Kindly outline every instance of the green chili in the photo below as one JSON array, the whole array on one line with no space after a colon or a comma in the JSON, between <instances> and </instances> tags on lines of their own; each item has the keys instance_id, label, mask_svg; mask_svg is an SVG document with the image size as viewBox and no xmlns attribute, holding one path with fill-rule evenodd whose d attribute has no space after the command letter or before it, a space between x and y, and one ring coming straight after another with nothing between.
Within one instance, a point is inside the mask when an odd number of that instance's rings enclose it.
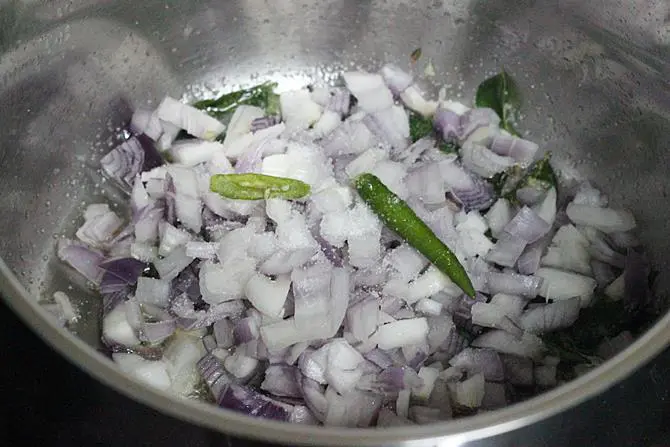
<instances>
[{"instance_id":1,"label":"green chili","mask_svg":"<svg viewBox=\"0 0 670 447\"><path fill-rule=\"evenodd\" d=\"M218 174L211 177L210 184L210 190L226 198L242 200L259 200L271 198L294 199L299 199L307 196L310 192L310 186L304 182L294 179L250 173L243 174Z\"/></svg>"},{"instance_id":2,"label":"green chili","mask_svg":"<svg viewBox=\"0 0 670 447\"><path fill-rule=\"evenodd\" d=\"M356 178L355 185L359 195L366 203L388 227L394 231L403 239L422 254L441 271L445 274L468 295L474 298L475 290L465 270L454 254L413 211L406 203L392 192L374 175L366 173Z\"/></svg>"}]
</instances>

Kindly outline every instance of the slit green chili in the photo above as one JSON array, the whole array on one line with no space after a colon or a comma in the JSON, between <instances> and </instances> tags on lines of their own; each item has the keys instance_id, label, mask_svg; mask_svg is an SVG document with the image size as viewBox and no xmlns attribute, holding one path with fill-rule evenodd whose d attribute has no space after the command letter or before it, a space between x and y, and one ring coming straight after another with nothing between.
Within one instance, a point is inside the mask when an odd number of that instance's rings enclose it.
<instances>
[{"instance_id":1,"label":"slit green chili","mask_svg":"<svg viewBox=\"0 0 670 447\"><path fill-rule=\"evenodd\" d=\"M475 290L465 270L454 254L413 211L406 203L391 191L374 175L366 173L356 178L354 183L359 195L372 210L385 224L430 261L434 265L445 274L469 296L474 298Z\"/></svg>"},{"instance_id":2,"label":"slit green chili","mask_svg":"<svg viewBox=\"0 0 670 447\"><path fill-rule=\"evenodd\" d=\"M217 174L211 177L210 184L210 190L226 198L241 200L259 200L272 198L293 199L299 199L309 195L311 189L309 185L299 180L252 173L246 173L242 174Z\"/></svg>"}]
</instances>

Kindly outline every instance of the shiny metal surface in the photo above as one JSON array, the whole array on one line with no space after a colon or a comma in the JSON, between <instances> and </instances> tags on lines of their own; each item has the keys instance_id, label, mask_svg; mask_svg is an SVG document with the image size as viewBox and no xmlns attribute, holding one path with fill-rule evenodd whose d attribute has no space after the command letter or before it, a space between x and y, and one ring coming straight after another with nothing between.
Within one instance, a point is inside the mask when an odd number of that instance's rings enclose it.
<instances>
[{"instance_id":1,"label":"shiny metal surface","mask_svg":"<svg viewBox=\"0 0 670 447\"><path fill-rule=\"evenodd\" d=\"M594 372L549 393L510 408L444 424L397 430L351 430L298 427L250 419L197 402L181 401L143 387L121 375L110 362L95 351L98 337L96 296L61 269L53 256L54 238L71 233L85 204L100 198L115 199L98 174L95 161L106 151L133 107L157 101L165 94L197 97L273 78L285 89L334 80L342 69L352 67L375 68L385 60L407 65L411 51L420 46L424 52L418 68L431 59L438 77L422 81L467 100L483 77L503 66L517 78L525 95L523 130L548 150L552 150L566 180L587 176L610 193L613 202L634 210L656 269L667 269L670 241L665 232L670 215L667 199L670 134L670 5L664 0L637 2L606 0L516 1L497 0L373 1L339 0L314 1L208 0L197 1L0 0L0 184L0 229L0 288L7 302L32 328L68 358L109 385L166 413L229 433L287 443L358 444L453 445L506 432L560 412L612 386L660 352L670 339L670 314L666 316L630 348ZM76 336L56 328L36 303L53 290L67 290L72 281L76 286L68 292L85 311L84 323L76 327ZM662 296L668 296L670 277L660 274L656 288Z\"/></svg>"}]
</instances>

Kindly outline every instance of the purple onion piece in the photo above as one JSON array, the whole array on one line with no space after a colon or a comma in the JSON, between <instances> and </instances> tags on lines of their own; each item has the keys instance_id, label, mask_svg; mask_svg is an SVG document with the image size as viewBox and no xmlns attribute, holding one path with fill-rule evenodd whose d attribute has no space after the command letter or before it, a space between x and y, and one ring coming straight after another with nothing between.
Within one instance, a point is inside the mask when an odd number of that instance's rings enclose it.
<instances>
[{"instance_id":1,"label":"purple onion piece","mask_svg":"<svg viewBox=\"0 0 670 447\"><path fill-rule=\"evenodd\" d=\"M405 91L409 86L413 84L413 76L393 64L388 63L381 68L380 73L385 83L392 93L396 96Z\"/></svg>"},{"instance_id":2,"label":"purple onion piece","mask_svg":"<svg viewBox=\"0 0 670 447\"><path fill-rule=\"evenodd\" d=\"M324 256L336 267L343 267L343 256L341 250L333 246L329 243L318 233L312 235L318 243Z\"/></svg>"},{"instance_id":3,"label":"purple onion piece","mask_svg":"<svg viewBox=\"0 0 670 447\"><path fill-rule=\"evenodd\" d=\"M650 266L647 257L633 249L629 249L626 256L624 272L624 281L625 285L624 304L629 313L636 314L648 308L652 304L652 294L649 285Z\"/></svg>"},{"instance_id":4,"label":"purple onion piece","mask_svg":"<svg viewBox=\"0 0 670 447\"><path fill-rule=\"evenodd\" d=\"M474 210L483 210L487 209L493 204L496 199L494 189L490 182L486 181L480 177L473 175L471 175L473 182L472 188L466 189L460 189L452 188L451 193L458 203L462 205L466 212Z\"/></svg>"},{"instance_id":5,"label":"purple onion piece","mask_svg":"<svg viewBox=\"0 0 670 447\"><path fill-rule=\"evenodd\" d=\"M265 372L265 377L263 382L261 385L261 389L276 396L297 398L302 396L299 384L297 380L297 368L285 365L270 365Z\"/></svg>"},{"instance_id":6,"label":"purple onion piece","mask_svg":"<svg viewBox=\"0 0 670 447\"><path fill-rule=\"evenodd\" d=\"M172 176L168 172L165 177L165 181L164 185L165 189L165 219L169 224L175 225L177 220L176 215L176 188L174 180Z\"/></svg>"},{"instance_id":7,"label":"purple onion piece","mask_svg":"<svg viewBox=\"0 0 670 447\"><path fill-rule=\"evenodd\" d=\"M128 296L130 292L130 287L126 286L123 290L107 293L101 292L103 304L102 309L102 313L103 317L113 310L116 306L125 301Z\"/></svg>"},{"instance_id":8,"label":"purple onion piece","mask_svg":"<svg viewBox=\"0 0 670 447\"><path fill-rule=\"evenodd\" d=\"M200 264L198 261L194 261L191 265L184 269L171 283L170 296L171 300L185 293L187 297L194 302L199 302L201 297L198 273Z\"/></svg>"},{"instance_id":9,"label":"purple onion piece","mask_svg":"<svg viewBox=\"0 0 670 447\"><path fill-rule=\"evenodd\" d=\"M251 126L251 133L255 133L259 131L273 126L279 124L280 120L277 116L272 115L270 116L266 116L257 118L252 121Z\"/></svg>"},{"instance_id":10,"label":"purple onion piece","mask_svg":"<svg viewBox=\"0 0 670 447\"><path fill-rule=\"evenodd\" d=\"M100 268L104 270L103 281L107 276L108 281L112 282L110 275L114 277L128 285L132 285L136 284L138 279L148 266L147 264L134 258L119 258L104 261L99 264Z\"/></svg>"},{"instance_id":11,"label":"purple onion piece","mask_svg":"<svg viewBox=\"0 0 670 447\"><path fill-rule=\"evenodd\" d=\"M102 253L83 244L66 239L61 239L58 243L57 254L60 259L68 264L78 272L84 276L87 280L97 285L101 281L104 271L98 266L106 259Z\"/></svg>"},{"instance_id":12,"label":"purple onion piece","mask_svg":"<svg viewBox=\"0 0 670 447\"><path fill-rule=\"evenodd\" d=\"M235 343L238 344L246 343L258 338L259 334L257 324L255 320L251 317L247 317L240 320L236 323L233 331Z\"/></svg>"},{"instance_id":13,"label":"purple onion piece","mask_svg":"<svg viewBox=\"0 0 670 447\"><path fill-rule=\"evenodd\" d=\"M379 367L383 369L387 369L393 365L393 362L391 358L385 351L376 348L363 354L366 359Z\"/></svg>"},{"instance_id":14,"label":"purple onion piece","mask_svg":"<svg viewBox=\"0 0 670 447\"><path fill-rule=\"evenodd\" d=\"M537 144L531 141L513 136L498 134L493 139L489 148L498 155L512 157L520 166L525 168L532 163L539 148Z\"/></svg>"},{"instance_id":15,"label":"purple onion piece","mask_svg":"<svg viewBox=\"0 0 670 447\"><path fill-rule=\"evenodd\" d=\"M450 365L466 371L469 376L479 373L483 374L486 380L493 381L502 381L504 378L504 371L503 364L498 353L491 349L466 348L456 355L449 361Z\"/></svg>"},{"instance_id":16,"label":"purple onion piece","mask_svg":"<svg viewBox=\"0 0 670 447\"><path fill-rule=\"evenodd\" d=\"M231 384L224 389L218 401L220 406L235 411L243 413L250 416L281 421L289 421L293 408L292 406L272 399L248 387Z\"/></svg>"},{"instance_id":17,"label":"purple onion piece","mask_svg":"<svg viewBox=\"0 0 670 447\"><path fill-rule=\"evenodd\" d=\"M240 157L235 165L235 172L240 174L243 173L256 173L260 172L265 146L269 140L265 138L265 140L258 142L258 146L248 150Z\"/></svg>"},{"instance_id":18,"label":"purple onion piece","mask_svg":"<svg viewBox=\"0 0 670 447\"><path fill-rule=\"evenodd\" d=\"M177 327L176 319L167 319L162 321L152 322L142 322L139 333L139 339L146 342L153 343L161 342L171 336L175 331Z\"/></svg>"},{"instance_id":19,"label":"purple onion piece","mask_svg":"<svg viewBox=\"0 0 670 447\"><path fill-rule=\"evenodd\" d=\"M505 374L505 379L513 385L526 386L532 386L534 383L534 366L533 361L529 358L520 357L506 354L501 354L500 357L503 363Z\"/></svg>"},{"instance_id":20,"label":"purple onion piece","mask_svg":"<svg viewBox=\"0 0 670 447\"><path fill-rule=\"evenodd\" d=\"M196 366L199 373L216 401L219 402L224 391L228 384L231 383L231 379L229 375L225 370L221 361L211 354L207 354L203 358L199 360Z\"/></svg>"},{"instance_id":21,"label":"purple onion piece","mask_svg":"<svg viewBox=\"0 0 670 447\"><path fill-rule=\"evenodd\" d=\"M142 167L142 172L149 171L155 168L164 164L164 160L160 153L157 149L153 140L148 136L144 134L140 134L135 136L140 144L144 152L144 161Z\"/></svg>"},{"instance_id":22,"label":"purple onion piece","mask_svg":"<svg viewBox=\"0 0 670 447\"><path fill-rule=\"evenodd\" d=\"M492 127L497 128L500 122L500 118L494 110L487 108L475 108L469 110L460 116L460 127L461 131L459 137L462 141L468 138L476 130L483 127Z\"/></svg>"},{"instance_id":23,"label":"purple onion piece","mask_svg":"<svg viewBox=\"0 0 670 447\"><path fill-rule=\"evenodd\" d=\"M351 96L350 92L346 89L343 88L331 89L331 96L325 109L338 113L342 116L346 115L349 111L351 106Z\"/></svg>"},{"instance_id":24,"label":"purple onion piece","mask_svg":"<svg viewBox=\"0 0 670 447\"><path fill-rule=\"evenodd\" d=\"M533 275L539 269L540 265L541 259L550 243L552 238L551 232L549 233L539 240L531 244L527 245L517 262L517 270L523 275Z\"/></svg>"},{"instance_id":25,"label":"purple onion piece","mask_svg":"<svg viewBox=\"0 0 670 447\"><path fill-rule=\"evenodd\" d=\"M141 144L134 136L116 147L101 159L101 167L103 174L111 180L117 183L125 191L130 192L136 177L142 170L145 154Z\"/></svg>"},{"instance_id":26,"label":"purple onion piece","mask_svg":"<svg viewBox=\"0 0 670 447\"><path fill-rule=\"evenodd\" d=\"M453 328L450 334L447 338L441 345L439 349L440 357L446 361L450 360L454 356L461 351L470 345L470 340L464 336L461 332Z\"/></svg>"},{"instance_id":27,"label":"purple onion piece","mask_svg":"<svg viewBox=\"0 0 670 447\"><path fill-rule=\"evenodd\" d=\"M437 110L433 119L433 123L434 127L442 137L444 141L449 142L460 139L462 134L462 128L461 117L451 110L441 107L440 106Z\"/></svg>"},{"instance_id":28,"label":"purple onion piece","mask_svg":"<svg viewBox=\"0 0 670 447\"><path fill-rule=\"evenodd\" d=\"M545 221L530 208L525 205L504 228L504 232L514 237L522 240L528 243L533 243L539 240L550 231L551 225Z\"/></svg>"}]
</instances>

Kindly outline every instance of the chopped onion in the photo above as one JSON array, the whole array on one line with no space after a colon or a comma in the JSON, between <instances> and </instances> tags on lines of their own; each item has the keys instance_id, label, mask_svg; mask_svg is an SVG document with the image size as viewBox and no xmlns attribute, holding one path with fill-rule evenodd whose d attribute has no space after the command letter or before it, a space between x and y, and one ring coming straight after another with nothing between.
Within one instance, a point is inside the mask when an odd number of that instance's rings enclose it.
<instances>
[{"instance_id":1,"label":"chopped onion","mask_svg":"<svg viewBox=\"0 0 670 447\"><path fill-rule=\"evenodd\" d=\"M573 299L561 300L530 309L523 314L520 320L521 327L526 331L533 333L542 333L564 328L569 327L578 319L581 302L579 298L571 298Z\"/></svg>"},{"instance_id":2,"label":"chopped onion","mask_svg":"<svg viewBox=\"0 0 670 447\"><path fill-rule=\"evenodd\" d=\"M555 269L542 267L536 273L536 277L544 280L541 295L548 299L557 300L565 300L577 297L581 299L582 308L590 304L596 285L596 281L589 277L573 273L562 271Z\"/></svg>"},{"instance_id":3,"label":"chopped onion","mask_svg":"<svg viewBox=\"0 0 670 447\"><path fill-rule=\"evenodd\" d=\"M530 333L526 332L520 339L510 333L500 330L492 330L481 335L473 341L472 346L482 348L490 348L500 353L532 358L535 359L542 355L544 350L544 346L541 339Z\"/></svg>"},{"instance_id":4,"label":"chopped onion","mask_svg":"<svg viewBox=\"0 0 670 447\"><path fill-rule=\"evenodd\" d=\"M162 120L170 123L184 130L195 137L211 141L213 140L225 130L225 125L201 111L191 106L182 103L170 97L165 97L156 110L158 117Z\"/></svg>"},{"instance_id":5,"label":"chopped onion","mask_svg":"<svg viewBox=\"0 0 670 447\"><path fill-rule=\"evenodd\" d=\"M490 293L494 295L500 293L523 296L529 298L534 298L542 291L543 281L542 277L490 272L487 274L488 280L488 288Z\"/></svg>"},{"instance_id":6,"label":"chopped onion","mask_svg":"<svg viewBox=\"0 0 670 447\"><path fill-rule=\"evenodd\" d=\"M609 208L603 208L586 205L581 205L573 203L568 205L566 212L571 221L578 225L590 226L598 229L606 233L623 232L631 230L637 226L634 218L630 212L623 210L617 210Z\"/></svg>"},{"instance_id":7,"label":"chopped onion","mask_svg":"<svg viewBox=\"0 0 670 447\"><path fill-rule=\"evenodd\" d=\"M413 319L400 320L380 326L373 336L380 349L392 349L398 347L406 346L422 342L428 334L428 326L426 318L411 318Z\"/></svg>"},{"instance_id":8,"label":"chopped onion","mask_svg":"<svg viewBox=\"0 0 670 447\"><path fill-rule=\"evenodd\" d=\"M454 402L459 405L470 408L477 408L481 406L485 393L485 380L484 375L480 373L481 374L474 374L473 376L462 382L450 383L449 384Z\"/></svg>"}]
</instances>

